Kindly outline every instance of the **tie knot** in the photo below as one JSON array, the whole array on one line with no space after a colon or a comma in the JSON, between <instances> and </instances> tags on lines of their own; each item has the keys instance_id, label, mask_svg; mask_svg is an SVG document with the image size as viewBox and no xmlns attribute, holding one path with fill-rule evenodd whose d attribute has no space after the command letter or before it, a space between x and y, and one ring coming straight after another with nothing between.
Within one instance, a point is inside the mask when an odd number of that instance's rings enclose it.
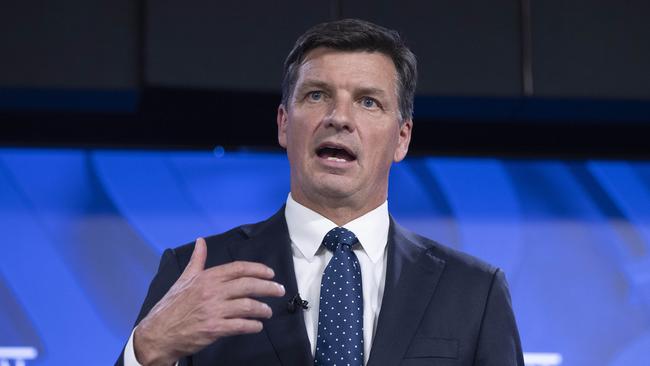
<instances>
[{"instance_id":1,"label":"tie knot","mask_svg":"<svg viewBox=\"0 0 650 366\"><path fill-rule=\"evenodd\" d=\"M323 244L329 251L335 252L339 245L342 245L350 247L359 241L358 240L354 233L342 227L336 227L328 232L325 236L323 240Z\"/></svg>"}]
</instances>

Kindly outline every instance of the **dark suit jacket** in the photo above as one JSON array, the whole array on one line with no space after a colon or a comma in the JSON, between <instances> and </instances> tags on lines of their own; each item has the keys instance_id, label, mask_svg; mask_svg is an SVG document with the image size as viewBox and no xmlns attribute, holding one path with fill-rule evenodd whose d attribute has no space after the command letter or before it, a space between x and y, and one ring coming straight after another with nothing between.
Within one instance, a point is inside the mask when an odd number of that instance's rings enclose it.
<instances>
[{"instance_id":1,"label":"dark suit jacket","mask_svg":"<svg viewBox=\"0 0 650 366\"><path fill-rule=\"evenodd\" d=\"M372 366L417 365L468 365L497 366L524 365L520 342L505 278L501 271L479 260L448 248L410 232L396 224L391 217L388 244L388 258L384 296L368 364ZM208 252L206 267L214 266L237 260L262 262L275 270L277 282L284 284L286 291L285 298L263 298L273 310L273 317L265 321L262 333L223 338L194 355L181 360L181 365L314 365L301 311L290 314L287 309L288 299L297 293L290 241L283 208L268 220L260 223L238 227L225 233L207 238ZM165 250L158 272L153 280L137 320L136 325L163 296L177 279L187 264L193 250L193 243L171 250ZM121 356L116 365L123 364Z\"/></svg>"}]
</instances>

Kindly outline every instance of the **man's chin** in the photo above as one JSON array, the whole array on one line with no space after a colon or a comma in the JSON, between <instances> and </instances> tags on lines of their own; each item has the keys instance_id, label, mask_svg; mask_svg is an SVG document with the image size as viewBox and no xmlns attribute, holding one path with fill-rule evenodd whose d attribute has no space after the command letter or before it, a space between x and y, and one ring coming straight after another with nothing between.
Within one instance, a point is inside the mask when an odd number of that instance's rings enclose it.
<instances>
[{"instance_id":1,"label":"man's chin","mask_svg":"<svg viewBox=\"0 0 650 366\"><path fill-rule=\"evenodd\" d=\"M355 192L356 182L352 179L345 176L327 174L319 178L319 180L315 182L316 189L320 196L338 200L348 198Z\"/></svg>"}]
</instances>

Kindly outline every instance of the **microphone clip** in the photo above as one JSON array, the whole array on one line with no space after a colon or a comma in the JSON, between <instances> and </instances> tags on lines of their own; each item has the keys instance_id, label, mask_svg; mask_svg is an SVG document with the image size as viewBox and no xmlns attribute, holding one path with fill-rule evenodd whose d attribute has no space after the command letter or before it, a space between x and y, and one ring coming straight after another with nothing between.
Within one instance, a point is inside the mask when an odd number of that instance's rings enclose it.
<instances>
[{"instance_id":1,"label":"microphone clip","mask_svg":"<svg viewBox=\"0 0 650 366\"><path fill-rule=\"evenodd\" d=\"M297 308L301 308L305 310L309 308L308 303L308 301L302 299L299 294L296 294L288 301L287 306L287 310L291 313L295 313L297 309Z\"/></svg>"}]
</instances>

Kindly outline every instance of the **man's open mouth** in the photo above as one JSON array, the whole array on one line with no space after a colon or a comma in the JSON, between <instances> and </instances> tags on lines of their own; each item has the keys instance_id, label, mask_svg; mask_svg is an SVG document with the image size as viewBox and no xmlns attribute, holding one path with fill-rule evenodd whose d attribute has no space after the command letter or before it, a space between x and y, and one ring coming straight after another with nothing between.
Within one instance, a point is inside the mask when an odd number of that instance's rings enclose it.
<instances>
[{"instance_id":1,"label":"man's open mouth","mask_svg":"<svg viewBox=\"0 0 650 366\"><path fill-rule=\"evenodd\" d=\"M348 162L356 160L356 155L346 147L342 145L326 143L319 146L316 150L316 154L321 158L326 159L330 161L343 162Z\"/></svg>"}]
</instances>

